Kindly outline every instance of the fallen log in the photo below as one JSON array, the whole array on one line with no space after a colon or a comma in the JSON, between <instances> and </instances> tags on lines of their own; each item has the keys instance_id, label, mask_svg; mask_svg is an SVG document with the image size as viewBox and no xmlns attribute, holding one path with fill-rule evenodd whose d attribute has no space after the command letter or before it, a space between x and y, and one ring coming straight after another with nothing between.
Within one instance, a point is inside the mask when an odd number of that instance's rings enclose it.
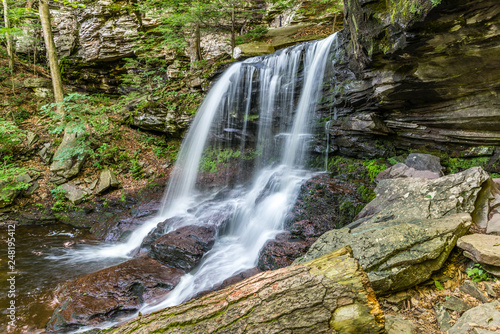
<instances>
[{"instance_id":1,"label":"fallen log","mask_svg":"<svg viewBox=\"0 0 500 334\"><path fill-rule=\"evenodd\" d=\"M384 328L384 317L366 274L352 255L351 249L347 246L306 263L258 274L229 287L183 304L138 317L111 332L115 333L267 333L381 333Z\"/></svg>"}]
</instances>

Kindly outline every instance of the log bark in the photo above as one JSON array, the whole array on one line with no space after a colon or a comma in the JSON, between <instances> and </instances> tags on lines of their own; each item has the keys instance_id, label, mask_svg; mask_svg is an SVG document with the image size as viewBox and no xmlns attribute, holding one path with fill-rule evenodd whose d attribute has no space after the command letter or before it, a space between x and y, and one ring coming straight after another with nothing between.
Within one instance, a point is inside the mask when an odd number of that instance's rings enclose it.
<instances>
[{"instance_id":1,"label":"log bark","mask_svg":"<svg viewBox=\"0 0 500 334\"><path fill-rule=\"evenodd\" d=\"M113 333L232 333L376 333L383 332L384 324L383 314L371 288L369 280L357 261L353 257L349 247L344 247L322 257L303 264L259 274L227 288L186 303L137 318L116 329Z\"/></svg>"}]
</instances>

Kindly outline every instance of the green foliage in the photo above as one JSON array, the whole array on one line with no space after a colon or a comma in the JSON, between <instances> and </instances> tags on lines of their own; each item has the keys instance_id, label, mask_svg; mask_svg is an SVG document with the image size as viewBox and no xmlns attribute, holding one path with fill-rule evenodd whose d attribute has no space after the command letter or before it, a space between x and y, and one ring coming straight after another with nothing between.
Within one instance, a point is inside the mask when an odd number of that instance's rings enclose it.
<instances>
[{"instance_id":1,"label":"green foliage","mask_svg":"<svg viewBox=\"0 0 500 334\"><path fill-rule=\"evenodd\" d=\"M130 169L129 171L133 178L137 180L144 178L143 164L136 159L132 159L130 162Z\"/></svg>"},{"instance_id":2,"label":"green foliage","mask_svg":"<svg viewBox=\"0 0 500 334\"><path fill-rule=\"evenodd\" d=\"M489 280L490 277L489 277L488 273L484 270L480 264L475 264L474 267L470 268L467 269L466 272L470 279L476 282L480 282Z\"/></svg>"},{"instance_id":3,"label":"green foliage","mask_svg":"<svg viewBox=\"0 0 500 334\"><path fill-rule=\"evenodd\" d=\"M104 143L96 149L91 153L91 157L94 161L93 166L99 169L103 169L105 166L116 167L126 162L128 162L129 158L128 154L121 148L115 145L111 145L107 143Z\"/></svg>"},{"instance_id":4,"label":"green foliage","mask_svg":"<svg viewBox=\"0 0 500 334\"><path fill-rule=\"evenodd\" d=\"M357 192L363 200L364 201L368 203L369 202L373 200L376 196L375 192L371 189L365 186L366 185L361 185L357 190Z\"/></svg>"},{"instance_id":5,"label":"green foliage","mask_svg":"<svg viewBox=\"0 0 500 334\"><path fill-rule=\"evenodd\" d=\"M496 178L500 178L500 174L496 173L492 173L491 172L490 177L494 179Z\"/></svg>"},{"instance_id":6,"label":"green foliage","mask_svg":"<svg viewBox=\"0 0 500 334\"><path fill-rule=\"evenodd\" d=\"M65 197L66 192L65 190L58 186L56 187L50 191L52 196L54 200L54 205L50 208L55 212L67 212L71 206L66 201L66 195Z\"/></svg>"},{"instance_id":7,"label":"green foliage","mask_svg":"<svg viewBox=\"0 0 500 334\"><path fill-rule=\"evenodd\" d=\"M437 289L440 290L444 290L444 289L443 285L439 282L440 281L434 280L434 283Z\"/></svg>"},{"instance_id":8,"label":"green foliage","mask_svg":"<svg viewBox=\"0 0 500 334\"><path fill-rule=\"evenodd\" d=\"M66 131L69 133L75 133L78 135L77 142L73 145L69 146L62 152L58 156L58 160L64 160L76 156L93 155L94 152L93 147L100 146L102 136L109 131L111 127L109 119L106 115L107 108L101 103L89 96L78 93L71 93L66 96L63 103L53 103L46 105L41 108L41 112L46 115L52 120L52 124L48 127L51 134L59 135ZM64 114L59 111L64 110Z\"/></svg>"},{"instance_id":9,"label":"green foliage","mask_svg":"<svg viewBox=\"0 0 500 334\"><path fill-rule=\"evenodd\" d=\"M21 191L29 188L31 184L23 182L18 182L17 178L29 171L29 169L25 167L18 167L14 164L9 164L5 163L2 165L0 165L0 200L4 201L4 200L8 199L11 193Z\"/></svg>"},{"instance_id":10,"label":"green foliage","mask_svg":"<svg viewBox=\"0 0 500 334\"><path fill-rule=\"evenodd\" d=\"M5 120L0 117L0 158L7 156L5 155L10 155L19 148L19 146L25 135L25 131L21 130L17 126L14 122Z\"/></svg>"},{"instance_id":11,"label":"green foliage","mask_svg":"<svg viewBox=\"0 0 500 334\"><path fill-rule=\"evenodd\" d=\"M388 168L385 164L380 163L377 159L372 159L374 160L369 160L363 163L368 172L368 176L370 180L370 182L373 182L377 175L382 171Z\"/></svg>"}]
</instances>

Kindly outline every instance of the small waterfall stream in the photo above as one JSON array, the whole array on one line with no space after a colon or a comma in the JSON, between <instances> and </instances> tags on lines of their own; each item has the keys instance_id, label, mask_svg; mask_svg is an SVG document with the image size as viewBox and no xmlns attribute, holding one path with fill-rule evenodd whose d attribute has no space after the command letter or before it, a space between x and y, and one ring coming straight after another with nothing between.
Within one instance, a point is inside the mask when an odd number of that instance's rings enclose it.
<instances>
[{"instance_id":1,"label":"small waterfall stream","mask_svg":"<svg viewBox=\"0 0 500 334\"><path fill-rule=\"evenodd\" d=\"M200 108L182 144L174 170L166 190L158 216L145 223L133 233L126 243L110 246L81 250L81 257L125 257L140 246L143 240L158 223L173 217L182 217L177 223L169 226L167 232L185 225L215 224L219 231L216 241L212 249L206 253L200 264L182 278L179 284L168 294L166 299L155 305L145 305L140 312L147 313L169 306L176 305L238 273L256 266L260 250L266 242L282 230L286 216L295 202L302 183L313 175L305 166L312 136L311 119L321 95L325 69L329 60L330 51L336 40L335 34L323 40L307 43L281 50L271 55L252 58L232 65L220 78L210 91ZM228 185L225 190L202 191L197 186L201 165L207 151L239 150L241 166L230 166L237 173L243 168L248 176L237 178L241 183ZM225 211L229 218L222 223L211 219L210 213Z\"/></svg>"}]
</instances>

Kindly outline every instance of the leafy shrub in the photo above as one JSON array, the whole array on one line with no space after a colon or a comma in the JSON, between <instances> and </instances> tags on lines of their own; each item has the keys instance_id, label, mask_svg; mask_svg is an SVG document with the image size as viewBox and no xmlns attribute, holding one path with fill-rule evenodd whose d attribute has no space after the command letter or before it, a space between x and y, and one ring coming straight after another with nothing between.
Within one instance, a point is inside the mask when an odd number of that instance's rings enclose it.
<instances>
[{"instance_id":1,"label":"leafy shrub","mask_svg":"<svg viewBox=\"0 0 500 334\"><path fill-rule=\"evenodd\" d=\"M129 171L133 178L137 180L144 178L143 165L136 159L132 159L131 162L130 170Z\"/></svg>"},{"instance_id":2,"label":"leafy shrub","mask_svg":"<svg viewBox=\"0 0 500 334\"><path fill-rule=\"evenodd\" d=\"M475 264L474 267L470 268L467 269L466 272L470 279L477 282L480 282L489 280L489 274L482 268L480 264Z\"/></svg>"},{"instance_id":3,"label":"leafy shrub","mask_svg":"<svg viewBox=\"0 0 500 334\"><path fill-rule=\"evenodd\" d=\"M368 176L370 180L370 182L373 182L376 177L379 173L388 168L385 165L380 163L376 160L370 160L363 163L368 172Z\"/></svg>"}]
</instances>

